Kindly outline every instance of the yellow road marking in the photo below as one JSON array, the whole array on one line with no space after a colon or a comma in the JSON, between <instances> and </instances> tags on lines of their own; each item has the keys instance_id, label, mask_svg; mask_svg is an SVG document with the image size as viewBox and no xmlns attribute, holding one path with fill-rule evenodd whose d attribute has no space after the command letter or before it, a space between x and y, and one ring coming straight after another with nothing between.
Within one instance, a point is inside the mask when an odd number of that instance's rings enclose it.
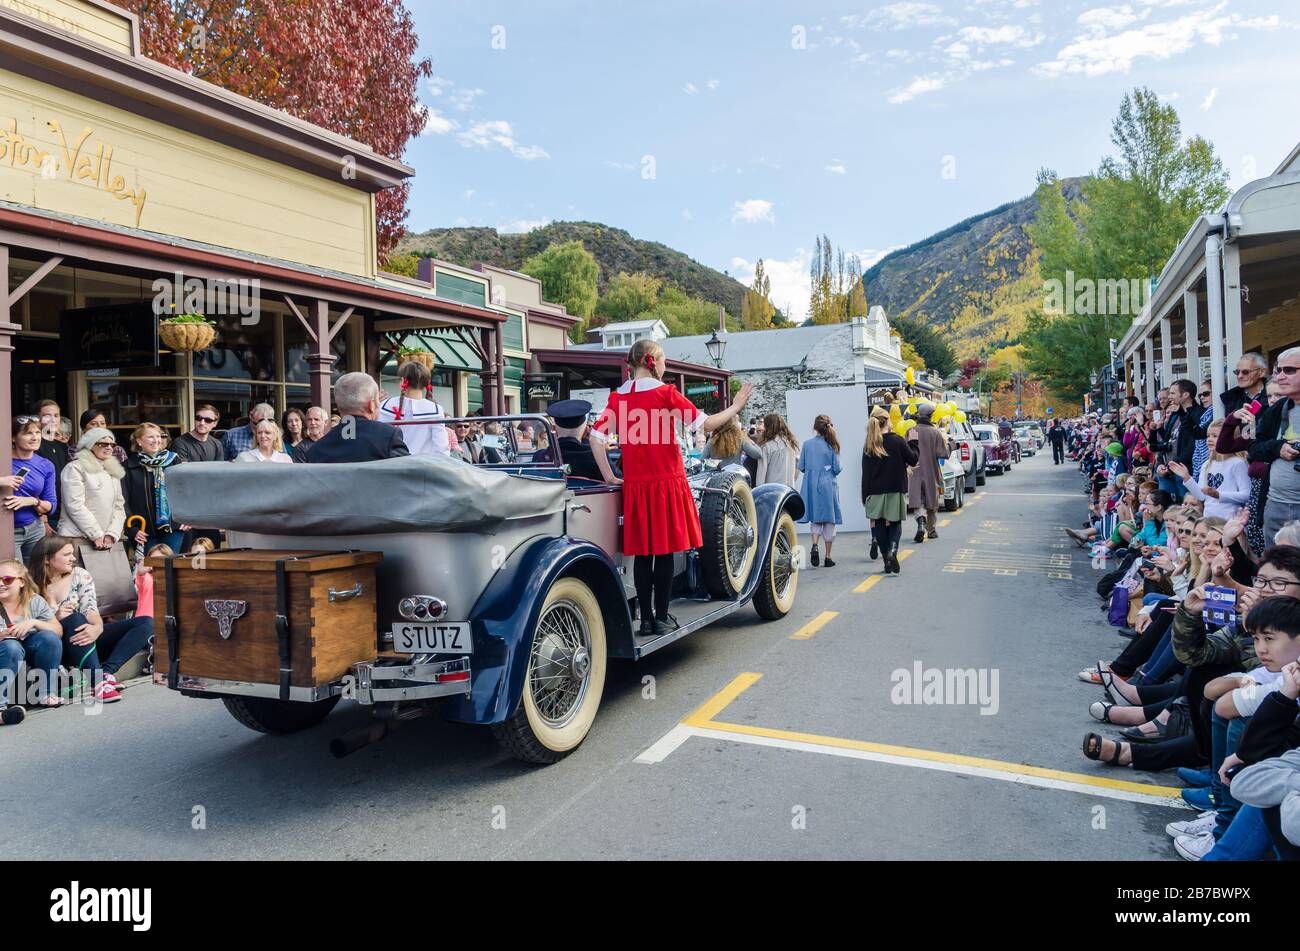
<instances>
[{"instance_id":1,"label":"yellow road marking","mask_svg":"<svg viewBox=\"0 0 1300 951\"><path fill-rule=\"evenodd\" d=\"M818 631L832 620L839 616L838 612L826 611L819 615L790 637L791 639L800 640L807 640L812 638Z\"/></svg>"},{"instance_id":2,"label":"yellow road marking","mask_svg":"<svg viewBox=\"0 0 1300 951\"><path fill-rule=\"evenodd\" d=\"M944 528L948 527L951 523L951 519L944 519L939 521L937 527L940 528Z\"/></svg>"},{"instance_id":3,"label":"yellow road marking","mask_svg":"<svg viewBox=\"0 0 1300 951\"><path fill-rule=\"evenodd\" d=\"M682 721L674 730L680 732L683 727L788 743L871 754L1019 776L1048 783L1067 784L1115 792L1180 801L1180 789L1141 783L965 755L807 733L723 722L715 719L737 698L762 678L760 673L747 672L741 674ZM680 734L666 751L645 762L658 762L685 739L688 734Z\"/></svg>"},{"instance_id":4,"label":"yellow road marking","mask_svg":"<svg viewBox=\"0 0 1300 951\"><path fill-rule=\"evenodd\" d=\"M712 723L712 718L718 715L742 693L762 678L763 674L747 672L738 675L725 687L702 705L697 710L681 721L683 725L704 726Z\"/></svg>"},{"instance_id":5,"label":"yellow road marking","mask_svg":"<svg viewBox=\"0 0 1300 951\"><path fill-rule=\"evenodd\" d=\"M895 756L1009 773L1043 779L1050 779L1094 787L1176 799L1180 799L1180 790L1176 788L1109 779L1102 777L963 755L841 738L714 721L691 724L723 732Z\"/></svg>"},{"instance_id":6,"label":"yellow road marking","mask_svg":"<svg viewBox=\"0 0 1300 951\"><path fill-rule=\"evenodd\" d=\"M881 581L882 575L873 575L865 580L854 589L854 593L861 594L866 593L872 589L875 585Z\"/></svg>"},{"instance_id":7,"label":"yellow road marking","mask_svg":"<svg viewBox=\"0 0 1300 951\"><path fill-rule=\"evenodd\" d=\"M896 560L901 563L911 557L914 552L914 549L908 549L899 553Z\"/></svg>"}]
</instances>

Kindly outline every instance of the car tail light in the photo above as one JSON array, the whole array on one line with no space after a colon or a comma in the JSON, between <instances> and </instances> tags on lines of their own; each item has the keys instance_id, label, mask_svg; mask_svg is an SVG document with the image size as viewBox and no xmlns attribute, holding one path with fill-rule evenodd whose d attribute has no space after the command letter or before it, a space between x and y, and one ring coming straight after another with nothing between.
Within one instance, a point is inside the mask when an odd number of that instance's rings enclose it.
<instances>
[{"instance_id":1,"label":"car tail light","mask_svg":"<svg viewBox=\"0 0 1300 951\"><path fill-rule=\"evenodd\" d=\"M963 443L961 446L961 458L963 462L969 462L971 458L971 450L969 444Z\"/></svg>"}]
</instances>

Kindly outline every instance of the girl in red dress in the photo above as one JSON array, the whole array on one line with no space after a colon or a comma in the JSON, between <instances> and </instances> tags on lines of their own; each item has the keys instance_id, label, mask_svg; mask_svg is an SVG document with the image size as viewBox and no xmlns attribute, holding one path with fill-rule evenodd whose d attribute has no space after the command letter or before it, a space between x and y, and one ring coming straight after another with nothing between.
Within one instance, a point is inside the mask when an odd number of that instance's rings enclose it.
<instances>
[{"instance_id":1,"label":"girl in red dress","mask_svg":"<svg viewBox=\"0 0 1300 951\"><path fill-rule=\"evenodd\" d=\"M675 388L662 382L666 361L663 349L648 338L633 345L627 358L632 376L611 398L591 432L593 454L606 482L623 485L623 554L636 556L633 569L642 637L667 633L668 609L673 577L673 554L702 546L702 536L696 506L686 477L677 432L679 424L692 436L701 429L707 432L720 428L739 414L752 394L752 385L745 383L733 404L715 415L706 415ZM605 441L617 435L622 452L622 480L614 476L608 460Z\"/></svg>"}]
</instances>

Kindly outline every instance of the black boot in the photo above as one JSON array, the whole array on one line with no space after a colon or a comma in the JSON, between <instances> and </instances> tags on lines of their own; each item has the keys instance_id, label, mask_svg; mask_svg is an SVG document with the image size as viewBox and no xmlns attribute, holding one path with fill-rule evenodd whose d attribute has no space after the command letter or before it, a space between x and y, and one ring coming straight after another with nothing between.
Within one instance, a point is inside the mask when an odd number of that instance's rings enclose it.
<instances>
[{"instance_id":1,"label":"black boot","mask_svg":"<svg viewBox=\"0 0 1300 951\"><path fill-rule=\"evenodd\" d=\"M898 560L897 553L897 545L891 545L886 557L886 571L896 575L901 573L901 567Z\"/></svg>"},{"instance_id":2,"label":"black boot","mask_svg":"<svg viewBox=\"0 0 1300 951\"><path fill-rule=\"evenodd\" d=\"M925 542L925 516L917 516L917 530L913 541L918 544Z\"/></svg>"},{"instance_id":3,"label":"black boot","mask_svg":"<svg viewBox=\"0 0 1300 951\"><path fill-rule=\"evenodd\" d=\"M811 551L810 560L812 566L817 568L820 564L820 556L819 547L815 544L814 544Z\"/></svg>"},{"instance_id":4,"label":"black boot","mask_svg":"<svg viewBox=\"0 0 1300 951\"><path fill-rule=\"evenodd\" d=\"M869 560L874 561L878 557L879 551L879 542L873 531L873 536L869 553Z\"/></svg>"}]
</instances>

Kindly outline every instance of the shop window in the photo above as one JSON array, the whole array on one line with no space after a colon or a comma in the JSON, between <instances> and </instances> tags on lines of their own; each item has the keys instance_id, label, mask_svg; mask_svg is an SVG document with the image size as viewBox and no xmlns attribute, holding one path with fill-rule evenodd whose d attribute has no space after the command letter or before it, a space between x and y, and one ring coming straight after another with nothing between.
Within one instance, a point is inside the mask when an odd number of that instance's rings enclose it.
<instances>
[{"instance_id":1,"label":"shop window","mask_svg":"<svg viewBox=\"0 0 1300 951\"><path fill-rule=\"evenodd\" d=\"M217 428L222 431L234 428L240 420L248 416L252 407L258 403L266 403L277 407L277 387L223 382L212 380L195 379L194 384L194 406L207 403L216 407L221 417ZM296 388L289 388L294 397L287 394L290 405L295 405ZM192 421L186 420L187 427ZM307 399L304 392L303 399Z\"/></svg>"},{"instance_id":2,"label":"shop window","mask_svg":"<svg viewBox=\"0 0 1300 951\"><path fill-rule=\"evenodd\" d=\"M174 381L160 380L107 380L91 379L89 383L90 408L102 413L122 446L129 446L131 433L140 423L151 422L163 427L174 436L188 427L181 416L180 384Z\"/></svg>"},{"instance_id":3,"label":"shop window","mask_svg":"<svg viewBox=\"0 0 1300 951\"><path fill-rule=\"evenodd\" d=\"M218 316L214 318L217 325L217 337L210 349L194 355L194 376L259 381L273 380L276 376L275 327L278 316L264 312L255 322L247 323L238 315Z\"/></svg>"},{"instance_id":4,"label":"shop window","mask_svg":"<svg viewBox=\"0 0 1300 951\"><path fill-rule=\"evenodd\" d=\"M27 329L33 332L57 334L60 328L60 322L63 311L71 307L71 294L56 291L34 290L27 295L27 306L28 310Z\"/></svg>"}]
</instances>

